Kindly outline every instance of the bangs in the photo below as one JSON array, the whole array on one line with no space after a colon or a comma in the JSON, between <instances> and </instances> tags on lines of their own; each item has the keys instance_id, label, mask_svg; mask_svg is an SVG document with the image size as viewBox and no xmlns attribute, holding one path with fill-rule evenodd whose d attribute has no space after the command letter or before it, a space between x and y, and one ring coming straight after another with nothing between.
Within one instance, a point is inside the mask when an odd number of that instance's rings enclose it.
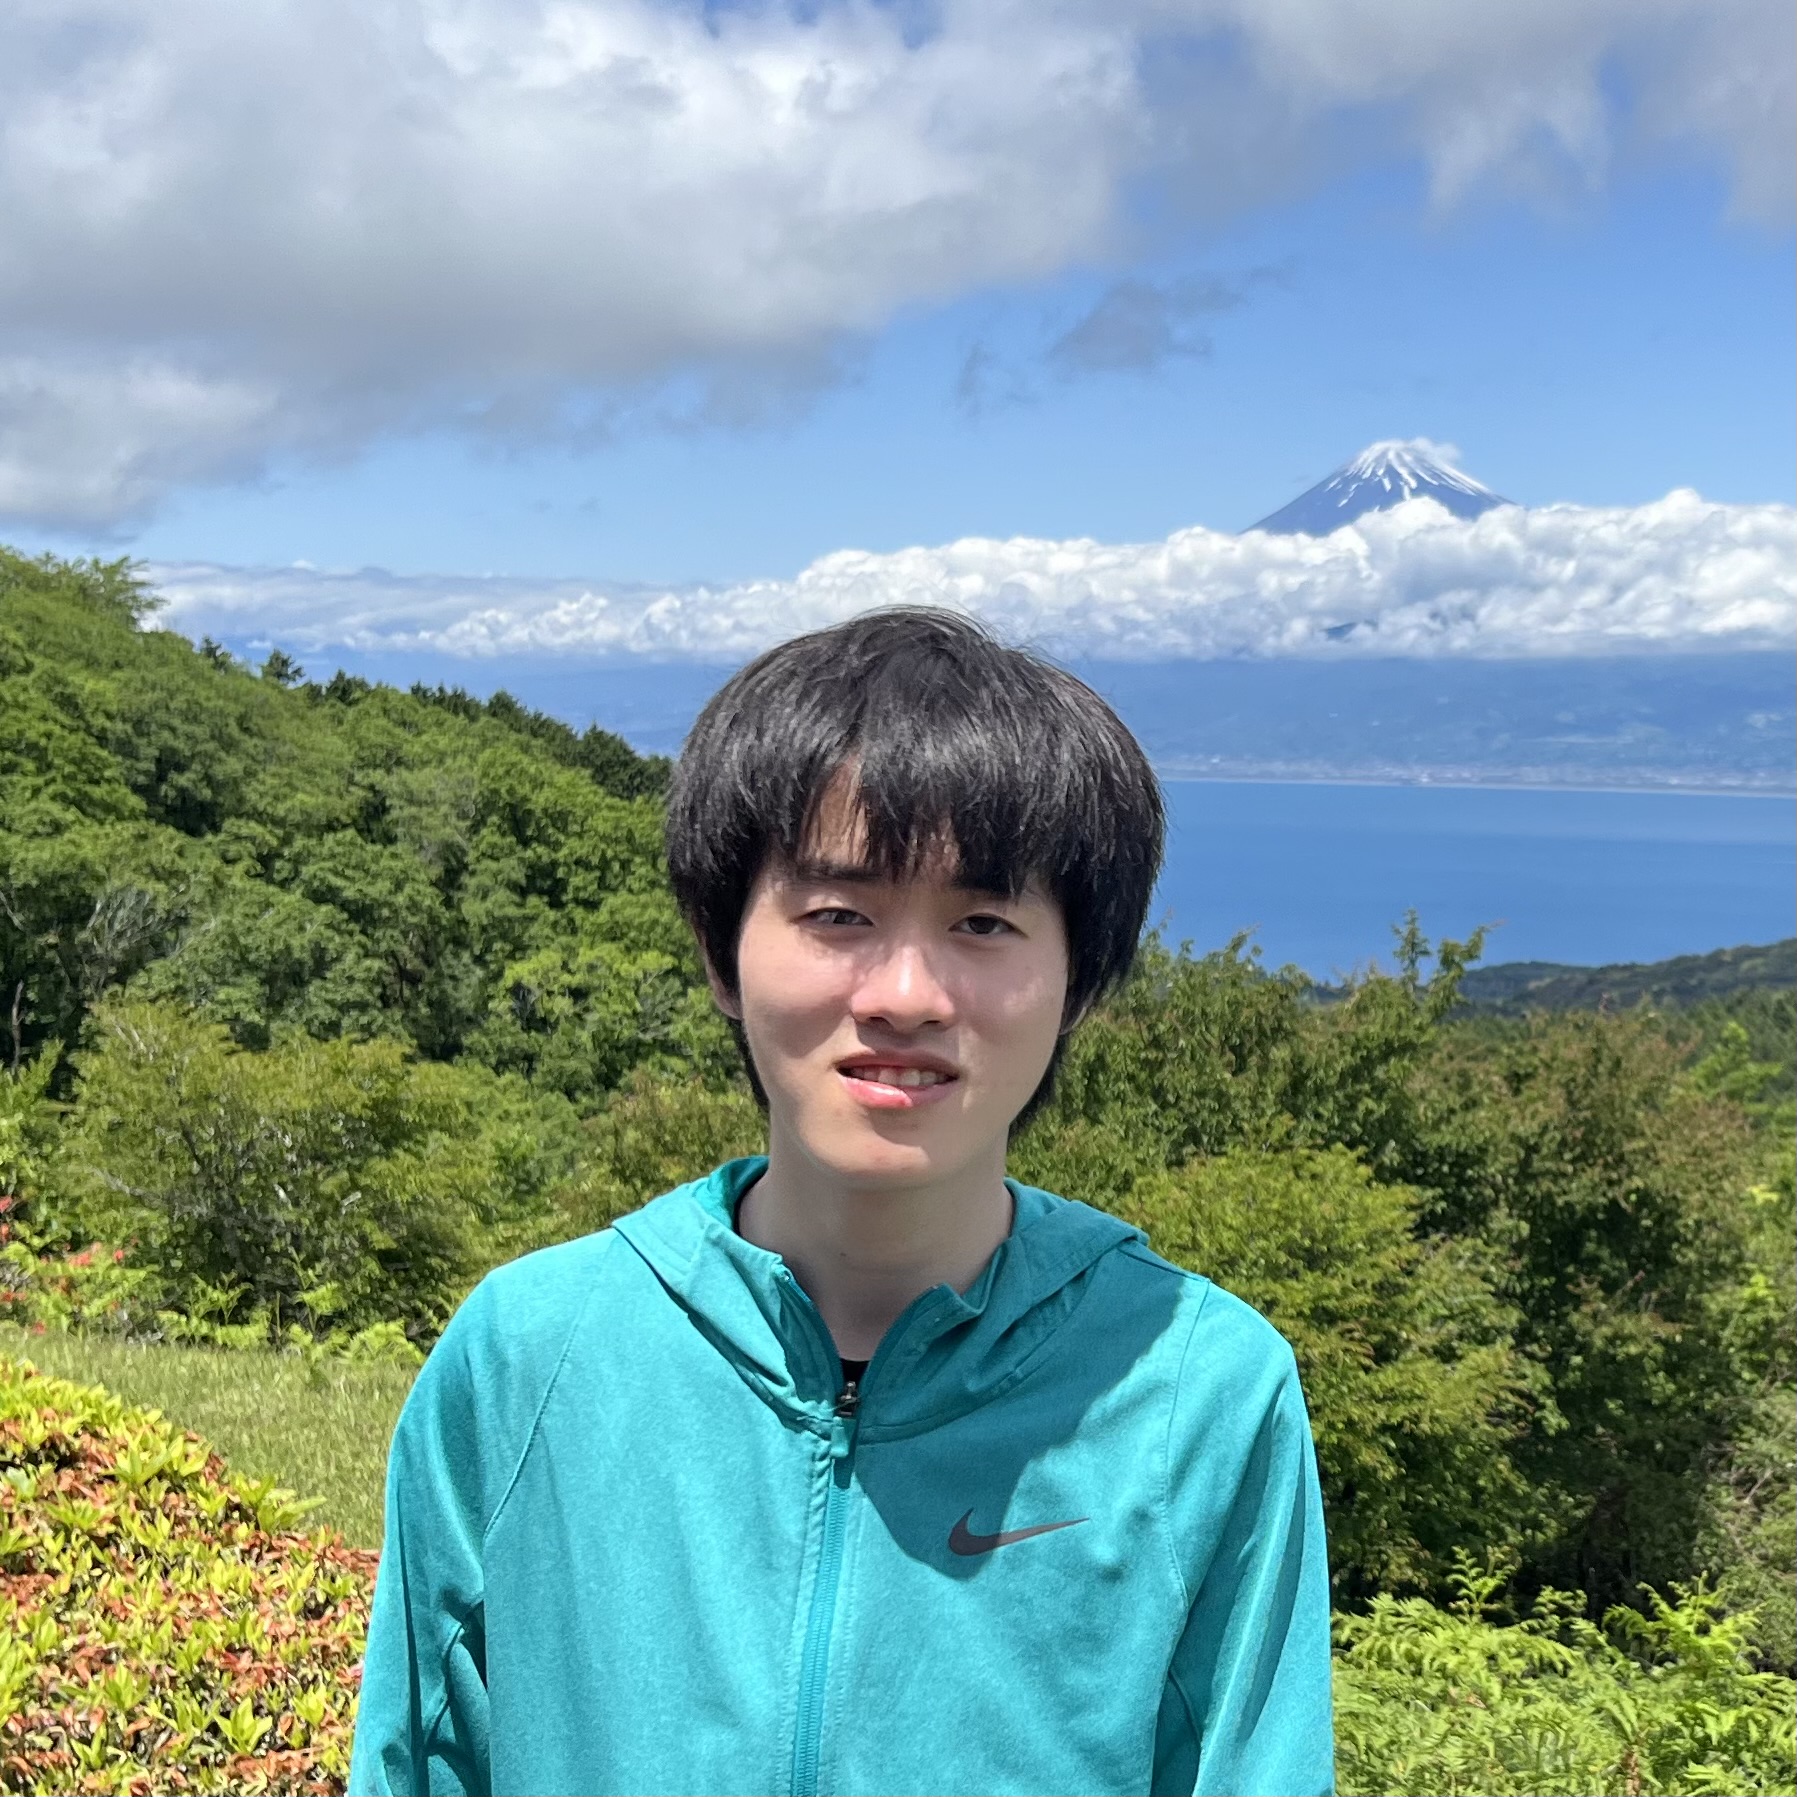
<instances>
[{"instance_id":1,"label":"bangs","mask_svg":"<svg viewBox=\"0 0 1797 1797\"><path fill-rule=\"evenodd\" d=\"M908 708L875 691L867 693L851 733L834 755L821 755L810 780L794 781L768 831L769 852L786 865L805 866L817 859L827 843L842 844L855 869L894 882L923 878L1015 899L1033 878L1063 905L1080 869L1110 857L1101 827L1102 783L1065 751L1072 733L1040 718L1036 728L993 732L992 719L940 701L940 694L912 694Z\"/></svg>"}]
</instances>

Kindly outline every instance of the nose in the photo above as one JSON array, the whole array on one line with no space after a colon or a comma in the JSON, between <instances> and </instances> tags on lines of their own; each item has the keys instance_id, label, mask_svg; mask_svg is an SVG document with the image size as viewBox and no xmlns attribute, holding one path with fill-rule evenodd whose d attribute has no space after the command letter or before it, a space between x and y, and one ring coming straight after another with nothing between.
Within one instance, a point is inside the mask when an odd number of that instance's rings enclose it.
<instances>
[{"instance_id":1,"label":"nose","mask_svg":"<svg viewBox=\"0 0 1797 1797\"><path fill-rule=\"evenodd\" d=\"M945 1026L954 1020L954 997L923 944L915 941L899 941L890 943L863 968L851 1001L852 1012L858 1024L880 1023L897 1033L910 1033L924 1028Z\"/></svg>"}]
</instances>

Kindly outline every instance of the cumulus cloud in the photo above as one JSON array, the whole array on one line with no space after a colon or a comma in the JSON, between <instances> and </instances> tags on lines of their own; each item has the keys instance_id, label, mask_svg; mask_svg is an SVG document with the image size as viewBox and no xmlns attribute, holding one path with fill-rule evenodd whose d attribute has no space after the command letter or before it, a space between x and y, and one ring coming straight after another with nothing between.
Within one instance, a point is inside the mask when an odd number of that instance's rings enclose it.
<instances>
[{"instance_id":1,"label":"cumulus cloud","mask_svg":"<svg viewBox=\"0 0 1797 1797\"><path fill-rule=\"evenodd\" d=\"M1690 144L1728 167L1739 210L1783 221L1791 192L1792 85L1789 0L1513 0L1483 8L1420 0L940 0L928 10L861 0L717 7L687 0L14 0L0 12L0 512L45 523L104 526L143 512L181 483L251 475L273 454L346 454L390 432L448 425L538 436L580 427L671 374L693 375L726 414L768 379L816 380L842 341L880 328L899 308L1114 260L1128 249L1140 182L1172 182L1216 212L1251 204L1308 146L1423 157L1443 205L1485 178L1601 180L1618 143L1644 137ZM1176 293L1117 289L1066 353L1107 364L1195 345L1192 307Z\"/></svg>"},{"instance_id":2,"label":"cumulus cloud","mask_svg":"<svg viewBox=\"0 0 1797 1797\"><path fill-rule=\"evenodd\" d=\"M1788 648L1797 619L1797 515L1790 507L1721 505L1683 489L1641 508L1501 507L1466 521L1424 498L1366 517L1326 538L1185 529L1156 544L973 539L884 555L845 549L818 559L793 579L672 590L497 578L398 577L374 571L252 570L195 565L151 569L177 629L296 649L425 650L474 658L535 655L739 660L787 637L884 605L922 602L981 616L1011 640L1034 642L1064 656L1132 660L1250 656L1559 656L1659 650Z\"/></svg>"}]
</instances>

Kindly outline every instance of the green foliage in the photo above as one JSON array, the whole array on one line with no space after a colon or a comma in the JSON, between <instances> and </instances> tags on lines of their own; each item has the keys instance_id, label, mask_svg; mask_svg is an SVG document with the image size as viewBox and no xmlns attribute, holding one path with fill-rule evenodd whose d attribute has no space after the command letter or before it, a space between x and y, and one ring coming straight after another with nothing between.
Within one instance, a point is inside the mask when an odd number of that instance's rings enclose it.
<instances>
[{"instance_id":1,"label":"green foliage","mask_svg":"<svg viewBox=\"0 0 1797 1797\"><path fill-rule=\"evenodd\" d=\"M599 935L589 940L564 940L507 965L484 1022L471 1038L471 1049L488 1065L525 1074L537 1084L576 1097L619 1086L636 1066L652 1066L664 1072L709 1071L714 1078L726 1075L735 1052L700 977L690 940L669 899L661 894L618 895L598 908Z\"/></svg>"},{"instance_id":2,"label":"green foliage","mask_svg":"<svg viewBox=\"0 0 1797 1797\"><path fill-rule=\"evenodd\" d=\"M346 1777L354 1707L353 1675L364 1647L374 1559L331 1536L295 1533L309 1508L281 1486L228 1472L206 1443L105 1393L45 1378L30 1366L0 1360L0 1791L184 1792L341 1790Z\"/></svg>"},{"instance_id":3,"label":"green foliage","mask_svg":"<svg viewBox=\"0 0 1797 1797\"><path fill-rule=\"evenodd\" d=\"M419 683L410 689L413 697L467 719L491 718L540 746L561 765L584 770L604 789L626 799L663 795L672 769L666 757L637 755L622 738L592 725L578 735L564 721L526 707L501 690L484 703L458 688L426 687Z\"/></svg>"},{"instance_id":4,"label":"green foliage","mask_svg":"<svg viewBox=\"0 0 1797 1797\"><path fill-rule=\"evenodd\" d=\"M1797 1237L1797 1203L1793 1148L1787 1137L1769 1183L1754 1188L1745 1277L1718 1303L1740 1386L1746 1392L1742 1420L1714 1450L1705 1483L1698 1560L1715 1581L1725 1603L1754 1613L1754 1640L1768 1663L1792 1671L1797 1665L1797 1479L1797 1270L1791 1245Z\"/></svg>"},{"instance_id":5,"label":"green foliage","mask_svg":"<svg viewBox=\"0 0 1797 1797\"><path fill-rule=\"evenodd\" d=\"M1690 1589L1672 1603L1653 1593L1650 1615L1616 1609L1601 1629L1585 1618L1580 1596L1544 1590L1517 1620L1505 1622L1494 1613L1503 1575L1461 1569L1456 1602L1445 1612L1417 1599L1377 1598L1366 1615L1338 1619L1337 1702L1338 1777L1344 1797L1638 1797L1718 1797L1793 1791L1793 1705L1797 1692L1788 1678L1754 1671L1747 1652L1747 1619L1721 1616L1713 1594Z\"/></svg>"},{"instance_id":6,"label":"green foliage","mask_svg":"<svg viewBox=\"0 0 1797 1797\"><path fill-rule=\"evenodd\" d=\"M1700 1091L1734 1101L1750 1115L1778 1126L1788 1139L1797 1111L1793 1042L1797 1040L1797 1010L1792 992L1757 991L1696 1010L1686 1021L1697 1028L1701 1053L1691 1068L1691 1079Z\"/></svg>"},{"instance_id":7,"label":"green foliage","mask_svg":"<svg viewBox=\"0 0 1797 1797\"><path fill-rule=\"evenodd\" d=\"M394 1042L319 1042L297 1035L258 1055L238 1049L225 1029L164 1005L114 1000L97 1013L93 1045L85 1054L65 1153L79 1227L94 1239L130 1245L133 1259L158 1269L170 1304L194 1318L279 1334L291 1321L322 1330L399 1320L415 1333L432 1336L475 1278L526 1240L548 1188L568 1171L575 1145L573 1117L561 1101L480 1069L419 1062Z\"/></svg>"},{"instance_id":8,"label":"green foliage","mask_svg":"<svg viewBox=\"0 0 1797 1797\"><path fill-rule=\"evenodd\" d=\"M1144 1229L1160 1253L1213 1279L1266 1314L1295 1349L1313 1417L1339 1590L1437 1585L1458 1549L1503 1539L1523 1514L1524 1488L1510 1450L1532 1415L1539 1373L1513 1347L1515 1319L1496 1299L1476 1245L1418 1234L1418 1194L1374 1181L1361 1161L1339 1149L1281 1153L1236 1151L1139 1184L1120 1213Z\"/></svg>"},{"instance_id":9,"label":"green foliage","mask_svg":"<svg viewBox=\"0 0 1797 1797\"><path fill-rule=\"evenodd\" d=\"M88 1012L103 994L135 981L138 995L176 1001L229 1028L239 1045L266 1049L281 1033L397 1039L435 1060L471 1053L499 1069L553 1061L555 1084L582 1100L596 1100L640 1061L688 1053L682 994L699 986L696 964L671 928L661 873L658 801L668 771L601 730L576 734L500 695L485 703L441 691L404 694L343 677L315 686L277 650L256 676L219 650L143 626L150 606L127 566L0 555L0 1064L15 1064L49 1042L77 1048ZM570 973L545 983L546 1015L495 1028L544 968ZM637 897L661 908L656 925L606 902Z\"/></svg>"},{"instance_id":10,"label":"green foliage","mask_svg":"<svg viewBox=\"0 0 1797 1797\"><path fill-rule=\"evenodd\" d=\"M39 1194L55 1154L60 1107L48 1097L57 1059L57 1050L49 1049L13 1070L0 1070L0 1209L6 1218L0 1227L16 1227L20 1207Z\"/></svg>"},{"instance_id":11,"label":"green foliage","mask_svg":"<svg viewBox=\"0 0 1797 1797\"><path fill-rule=\"evenodd\" d=\"M1150 939L1126 988L1083 1025L1070 1044L1056 1098L1033 1129L1046 1136L1074 1127L1099 1132L1109 1145L1127 1147L1114 1173L1095 1189L1106 1196L1126 1194L1137 1172L1236 1149L1344 1145L1361 1153L1375 1168L1397 1167L1419 1127L1412 1084L1454 1002L1462 970L1479 949L1479 939L1430 947L1411 917L1398 932L1396 973L1370 973L1329 1008L1308 1004L1309 982L1294 968L1268 974L1240 936L1223 950L1195 959ZM1429 959L1439 961L1434 979L1423 978Z\"/></svg>"},{"instance_id":12,"label":"green foliage","mask_svg":"<svg viewBox=\"0 0 1797 1797\"><path fill-rule=\"evenodd\" d=\"M1492 1242L1505 1258L1501 1293L1519 1312L1518 1345L1546 1368L1564 1429L1533 1432L1517 1452L1541 1505L1542 1544L1531 1557L1541 1577L1586 1589L1604 1603L1689 1575L1708 1464L1742 1423L1749 1384L1729 1343L1729 1298L1745 1277L1753 1175L1759 1152L1741 1111L1685 1078L1679 1051L1647 1013L1539 1018L1499 1039L1448 1036L1422 1073L1416 1137L1394 1145L1394 1165L1435 1196L1430 1223Z\"/></svg>"},{"instance_id":13,"label":"green foliage","mask_svg":"<svg viewBox=\"0 0 1797 1797\"><path fill-rule=\"evenodd\" d=\"M101 1385L129 1405L156 1410L211 1441L234 1469L256 1480L274 1482L319 1497L306 1523L334 1527L356 1548L378 1549L382 1542L385 1461L389 1439L416 1370L412 1365L265 1349L236 1350L128 1340L101 1334L0 1328L0 1359L30 1360L44 1372L83 1386Z\"/></svg>"},{"instance_id":14,"label":"green foliage","mask_svg":"<svg viewBox=\"0 0 1797 1797\"><path fill-rule=\"evenodd\" d=\"M126 1250L93 1243L79 1250L47 1251L27 1240L13 1240L0 1249L0 1314L9 1322L39 1330L86 1330L115 1334L137 1333L154 1327L162 1299L163 1281L152 1267L126 1264Z\"/></svg>"},{"instance_id":15,"label":"green foliage","mask_svg":"<svg viewBox=\"0 0 1797 1797\"><path fill-rule=\"evenodd\" d=\"M570 1236L600 1229L655 1195L673 1188L730 1159L766 1151L766 1123L750 1096L737 1087L712 1088L690 1083L677 1084L640 1072L630 1087L585 1125L586 1141L579 1173L560 1191L562 1232Z\"/></svg>"},{"instance_id":16,"label":"green foliage","mask_svg":"<svg viewBox=\"0 0 1797 1797\"><path fill-rule=\"evenodd\" d=\"M1159 1247L1262 1305L1300 1346L1329 1489L1339 1587L1347 1595L1439 1569L1450 1550L1515 1544L1526 1582L1582 1586L1602 1605L1706 1571L1760 1606L1762 1649L1783 1659L1785 1604L1764 1597L1766 1556L1781 1537L1791 1462L1773 1452L1792 1391L1764 1319L1793 1315L1787 1274L1775 1274L1753 1196L1778 1119L1752 1110L1760 1069L1723 1028L1694 1063L1692 1037L1648 1011L1461 1023L1456 997L1477 941L1430 948L1411 919L1399 932L1394 971L1368 971L1322 1004L1295 973L1265 973L1241 944L1198 959L1150 943L1135 977L1073 1040L1058 1096L1014 1146L1015 1172L1142 1220ZM1359 1198L1324 1158L1326 1150L1351 1155L1371 1177Z\"/></svg>"}]
</instances>

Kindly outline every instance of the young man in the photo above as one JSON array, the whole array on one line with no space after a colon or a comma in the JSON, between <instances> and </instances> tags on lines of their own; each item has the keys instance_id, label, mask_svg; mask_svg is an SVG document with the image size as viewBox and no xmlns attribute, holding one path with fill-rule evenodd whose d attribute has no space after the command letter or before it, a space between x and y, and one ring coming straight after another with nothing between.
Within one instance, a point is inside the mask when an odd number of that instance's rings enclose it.
<instances>
[{"instance_id":1,"label":"young man","mask_svg":"<svg viewBox=\"0 0 1797 1797\"><path fill-rule=\"evenodd\" d=\"M769 1154L727 1164L596 1234L500 1268L469 1297L422 1370L391 1448L387 1521L350 1782L354 1792L761 1793L1321 1793L1332 1789L1328 1585L1311 1439L1290 1350L1253 1311L1153 1255L1136 1231L1098 1211L1005 1179L1007 1136L1046 1091L1068 1031L1130 965L1159 862L1163 818L1154 776L1124 726L1087 687L947 613L879 612L776 648L732 678L698 719L680 762L667 818L670 874L768 1115Z\"/></svg>"}]
</instances>

